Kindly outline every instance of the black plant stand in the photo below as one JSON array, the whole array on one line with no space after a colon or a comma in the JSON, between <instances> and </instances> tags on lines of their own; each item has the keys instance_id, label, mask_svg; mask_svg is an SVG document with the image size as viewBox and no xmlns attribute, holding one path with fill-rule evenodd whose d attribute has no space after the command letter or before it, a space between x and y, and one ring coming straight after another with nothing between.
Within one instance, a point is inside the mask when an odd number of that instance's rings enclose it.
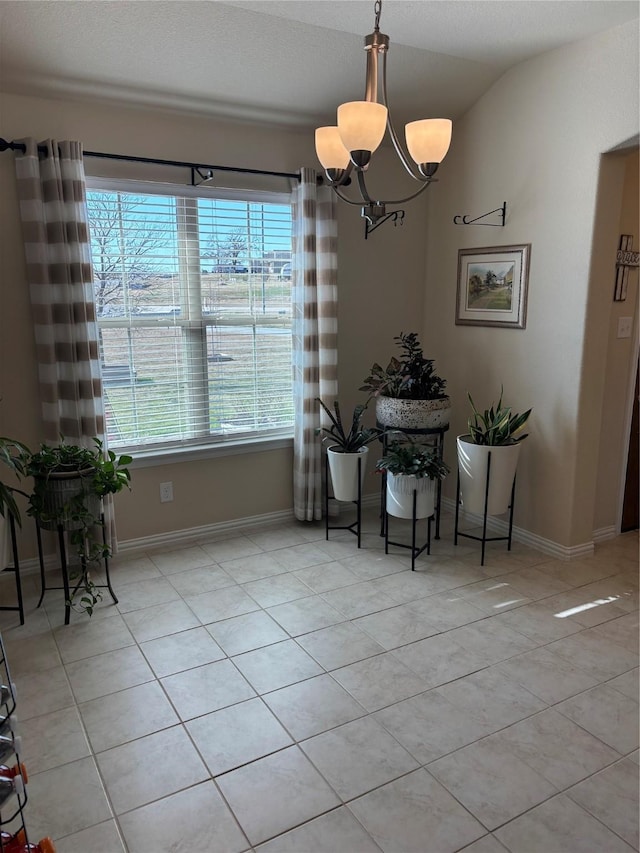
<instances>
[{"instance_id":1,"label":"black plant stand","mask_svg":"<svg viewBox=\"0 0 640 853\"><path fill-rule=\"evenodd\" d=\"M391 514L387 512L386 503L386 498L383 513L383 533L385 540L385 554L388 554L388 549L389 545L403 548L411 550L411 570L415 571L415 559L426 550L428 555L430 555L431 534L431 526L435 513L428 517L427 522L427 538L425 544L421 546L417 546L416 542L417 534L417 520L416 516L417 500L417 490L413 489L412 524L412 540L410 545L404 543L394 542L389 539L389 518ZM386 472L383 477L386 497Z\"/></svg>"},{"instance_id":2,"label":"black plant stand","mask_svg":"<svg viewBox=\"0 0 640 853\"><path fill-rule=\"evenodd\" d=\"M20 618L20 624L24 626L24 608L20 572L15 523L13 515L8 510L6 516L8 519L12 554L13 566L2 566L0 570L4 572L11 572L15 573L17 600L17 605L6 605L0 606L0 611L18 611Z\"/></svg>"},{"instance_id":3,"label":"black plant stand","mask_svg":"<svg viewBox=\"0 0 640 853\"><path fill-rule=\"evenodd\" d=\"M41 596L36 607L40 607L47 589L63 589L65 594L65 625L69 624L70 620L71 600L84 581L89 570L86 559L81 559L80 577L72 590L71 590L65 538L66 531L64 524L57 524L56 529L58 536L58 545L60 558L62 578L62 586L47 586L46 581L43 550L42 546L41 527L36 521L38 552L40 568L41 586ZM109 559L105 555L103 559L107 584L95 584L96 589L108 589L114 604L119 602L111 585L109 569ZM106 528L104 514L101 514L101 522L103 541L106 547Z\"/></svg>"},{"instance_id":4,"label":"black plant stand","mask_svg":"<svg viewBox=\"0 0 640 853\"><path fill-rule=\"evenodd\" d=\"M393 426L385 426L377 422L378 428L385 430L380 439L382 446L382 455L386 454L389 442L389 432L398 432L410 437L417 436L427 437L425 443L430 444L442 460L444 456L444 443L445 433L450 429L448 424L441 427L416 429ZM436 486L435 513L435 539L440 540L440 523L442 480L438 478ZM380 536L385 536L385 498L386 480L384 476L381 488L381 498L380 509L381 525Z\"/></svg>"},{"instance_id":5,"label":"black plant stand","mask_svg":"<svg viewBox=\"0 0 640 853\"><path fill-rule=\"evenodd\" d=\"M361 471L362 459L359 454L357 461L357 474L358 490L357 499L353 502L356 506L356 519L352 524L339 526L329 524L329 515L328 508L330 499L337 500L329 494L329 484L330 478L328 458L325 452L325 471L324 508L325 522L326 540L329 540L329 530L346 530L357 536L357 547L361 549L362 508L362 490Z\"/></svg>"},{"instance_id":6,"label":"black plant stand","mask_svg":"<svg viewBox=\"0 0 640 853\"><path fill-rule=\"evenodd\" d=\"M482 537L476 536L471 534L460 532L458 528L460 501L460 475L458 467L457 480L455 522L454 545L457 545L458 536L482 542L481 555L481 566L484 566L485 552L486 543L493 541L508 541L508 551L511 551L514 507L516 477L514 476L511 492L509 511L509 522L508 535L499 537L487 537L488 502L491 468L491 452L488 453L483 520L483 528Z\"/></svg>"}]
</instances>

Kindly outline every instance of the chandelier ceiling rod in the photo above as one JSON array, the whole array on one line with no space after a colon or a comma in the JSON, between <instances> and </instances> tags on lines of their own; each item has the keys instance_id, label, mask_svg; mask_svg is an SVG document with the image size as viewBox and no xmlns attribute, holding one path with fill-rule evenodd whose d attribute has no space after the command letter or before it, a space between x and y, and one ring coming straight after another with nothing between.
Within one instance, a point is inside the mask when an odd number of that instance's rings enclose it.
<instances>
[{"instance_id":1,"label":"chandelier ceiling rod","mask_svg":"<svg viewBox=\"0 0 640 853\"><path fill-rule=\"evenodd\" d=\"M394 128L389 107L387 89L386 61L390 38L379 30L382 1L376 0L374 7L375 15L374 31L365 37L364 46L367 54L365 100L343 104L337 110L337 126L321 127L316 130L316 152L324 168L328 182L340 199L352 205L362 205L361 213L365 220L365 238L375 226L390 218L395 222L402 221L403 216L391 216L386 210L387 205L403 204L418 196L435 180L434 174L448 150L451 139L451 121L447 119L425 119L408 123L405 127L405 139L409 157ZM374 198L367 188L365 174L368 170L372 156L388 130L395 151L405 170L420 186L415 192L395 200L382 200ZM360 198L353 200L341 188L351 185L354 169L356 174ZM381 78L381 101L378 100L378 82Z\"/></svg>"}]
</instances>

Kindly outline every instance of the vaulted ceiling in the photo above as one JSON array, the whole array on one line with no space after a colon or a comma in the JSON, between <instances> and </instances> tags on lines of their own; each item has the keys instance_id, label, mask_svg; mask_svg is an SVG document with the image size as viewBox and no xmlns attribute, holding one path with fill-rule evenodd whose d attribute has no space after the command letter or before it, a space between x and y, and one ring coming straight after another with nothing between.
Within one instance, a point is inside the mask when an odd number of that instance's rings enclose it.
<instances>
[{"instance_id":1,"label":"vaulted ceiling","mask_svg":"<svg viewBox=\"0 0 640 853\"><path fill-rule=\"evenodd\" d=\"M365 57L362 37L373 30L373 0L260 0L229 2L157 0L57 0L5 1L0 3L0 85L3 91L69 97L90 97L304 127L334 122L336 104L363 97ZM506 69L536 55L637 18L639 3L627 0L384 0L380 27L391 39L388 64L390 100L399 121L441 115L455 118L463 114Z\"/></svg>"}]
</instances>

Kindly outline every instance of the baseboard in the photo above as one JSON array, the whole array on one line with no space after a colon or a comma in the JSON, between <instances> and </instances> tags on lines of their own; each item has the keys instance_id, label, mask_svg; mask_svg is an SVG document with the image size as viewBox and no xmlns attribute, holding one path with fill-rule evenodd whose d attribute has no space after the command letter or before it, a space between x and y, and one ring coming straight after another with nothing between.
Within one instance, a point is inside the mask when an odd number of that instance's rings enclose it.
<instances>
[{"instance_id":1,"label":"baseboard","mask_svg":"<svg viewBox=\"0 0 640 853\"><path fill-rule=\"evenodd\" d=\"M250 528L267 526L277 523L290 521L293 517L293 510L286 510L254 516L245 517L233 520L127 540L119 541L117 552L119 554L150 550L161 547L185 544L210 537L223 535ZM20 569L21 575L29 575L39 573L40 567L38 558L31 558L20 561ZM59 559L56 554L48 553L44 557L45 570L48 571L56 568L59 564Z\"/></svg>"},{"instance_id":2,"label":"baseboard","mask_svg":"<svg viewBox=\"0 0 640 853\"><path fill-rule=\"evenodd\" d=\"M570 560L592 554L594 550L594 541L574 546L565 546L513 525L512 539L557 559ZM508 521L493 517L488 517L487 526L490 531L502 535L508 535ZM468 512L464 514L465 523L470 523L475 526L481 526L483 522L483 516L478 514ZM448 498L443 498L442 503L443 508L455 514L455 500Z\"/></svg>"},{"instance_id":3,"label":"baseboard","mask_svg":"<svg viewBox=\"0 0 640 853\"><path fill-rule=\"evenodd\" d=\"M606 527L597 529L593 531L592 536L595 543L604 541L615 538L619 535L615 525L611 525Z\"/></svg>"},{"instance_id":4,"label":"baseboard","mask_svg":"<svg viewBox=\"0 0 640 853\"><path fill-rule=\"evenodd\" d=\"M38 557L23 559L19 561L21 577L38 574L40 573L40 563ZM59 559L56 554L49 553L44 555L43 559L45 571L50 571L59 566ZM3 571L13 571L13 562Z\"/></svg>"},{"instance_id":5,"label":"baseboard","mask_svg":"<svg viewBox=\"0 0 640 853\"><path fill-rule=\"evenodd\" d=\"M127 540L118 542L118 553L149 550L159 547L176 544L182 544L199 540L213 536L219 536L253 527L261 527L294 520L293 509L286 510L235 519L223 522ZM378 506L380 501L380 493L372 493L362 497L362 507ZM33 563L38 566L37 560Z\"/></svg>"},{"instance_id":6,"label":"baseboard","mask_svg":"<svg viewBox=\"0 0 640 853\"><path fill-rule=\"evenodd\" d=\"M227 521L121 541L118 545L118 554L131 553L193 542L209 537L220 536L257 527L264 527L283 522L291 521L294 517L291 509L240 518ZM514 540L558 559L569 560L591 554L594 550L594 542L601 541L615 537L617 533L613 526L594 531L592 542L576 546L568 547L544 538L514 525L513 532ZM39 572L40 566L37 557L20 561L21 574L28 575ZM504 520L491 517L488 520L488 528L499 535L506 535L509 525ZM372 493L362 497L362 507L379 507L380 497L379 493ZM48 553L45 557L45 570L50 570L56 567L58 561L56 555ZM442 509L455 514L455 501L449 498L442 498ZM465 521L477 526L482 524L482 516L466 512Z\"/></svg>"},{"instance_id":7,"label":"baseboard","mask_svg":"<svg viewBox=\"0 0 640 853\"><path fill-rule=\"evenodd\" d=\"M379 507L381 499L380 498L380 492L366 494L362 498L362 508L373 507Z\"/></svg>"},{"instance_id":8,"label":"baseboard","mask_svg":"<svg viewBox=\"0 0 640 853\"><path fill-rule=\"evenodd\" d=\"M149 550L164 546L176 544L178 545L238 531L248 528L268 526L277 523L291 521L294 517L292 509L288 509L259 515L240 518L201 526L122 541L118 542L118 554L128 552Z\"/></svg>"}]
</instances>

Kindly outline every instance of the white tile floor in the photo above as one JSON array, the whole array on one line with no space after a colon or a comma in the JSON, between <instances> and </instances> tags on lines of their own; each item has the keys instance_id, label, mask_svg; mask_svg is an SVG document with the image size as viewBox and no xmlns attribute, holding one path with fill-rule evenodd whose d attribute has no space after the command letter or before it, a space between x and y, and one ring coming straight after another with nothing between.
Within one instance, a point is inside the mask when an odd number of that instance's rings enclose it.
<instances>
[{"instance_id":1,"label":"white tile floor","mask_svg":"<svg viewBox=\"0 0 640 853\"><path fill-rule=\"evenodd\" d=\"M446 853L465 849L471 853L614 853L638 849L638 536L632 533L598 546L594 556L566 564L517 544L509 554L504 543L490 544L485 568L479 565L479 544L464 540L453 548L450 519L443 519L443 537L411 573L408 551L384 555L374 512L367 513L362 551L350 534L333 532L327 543L323 527L292 523L113 561L112 579L121 603L103 602L91 620L77 615L64 627L61 594L50 590L38 612L35 577L26 578L27 622L19 628L14 614L0 613L0 625L18 695L24 760L30 773L27 823L32 837L53 836L59 853L190 853L195 851L281 853ZM3 576L0 597L10 600L12 580Z\"/></svg>"}]
</instances>

